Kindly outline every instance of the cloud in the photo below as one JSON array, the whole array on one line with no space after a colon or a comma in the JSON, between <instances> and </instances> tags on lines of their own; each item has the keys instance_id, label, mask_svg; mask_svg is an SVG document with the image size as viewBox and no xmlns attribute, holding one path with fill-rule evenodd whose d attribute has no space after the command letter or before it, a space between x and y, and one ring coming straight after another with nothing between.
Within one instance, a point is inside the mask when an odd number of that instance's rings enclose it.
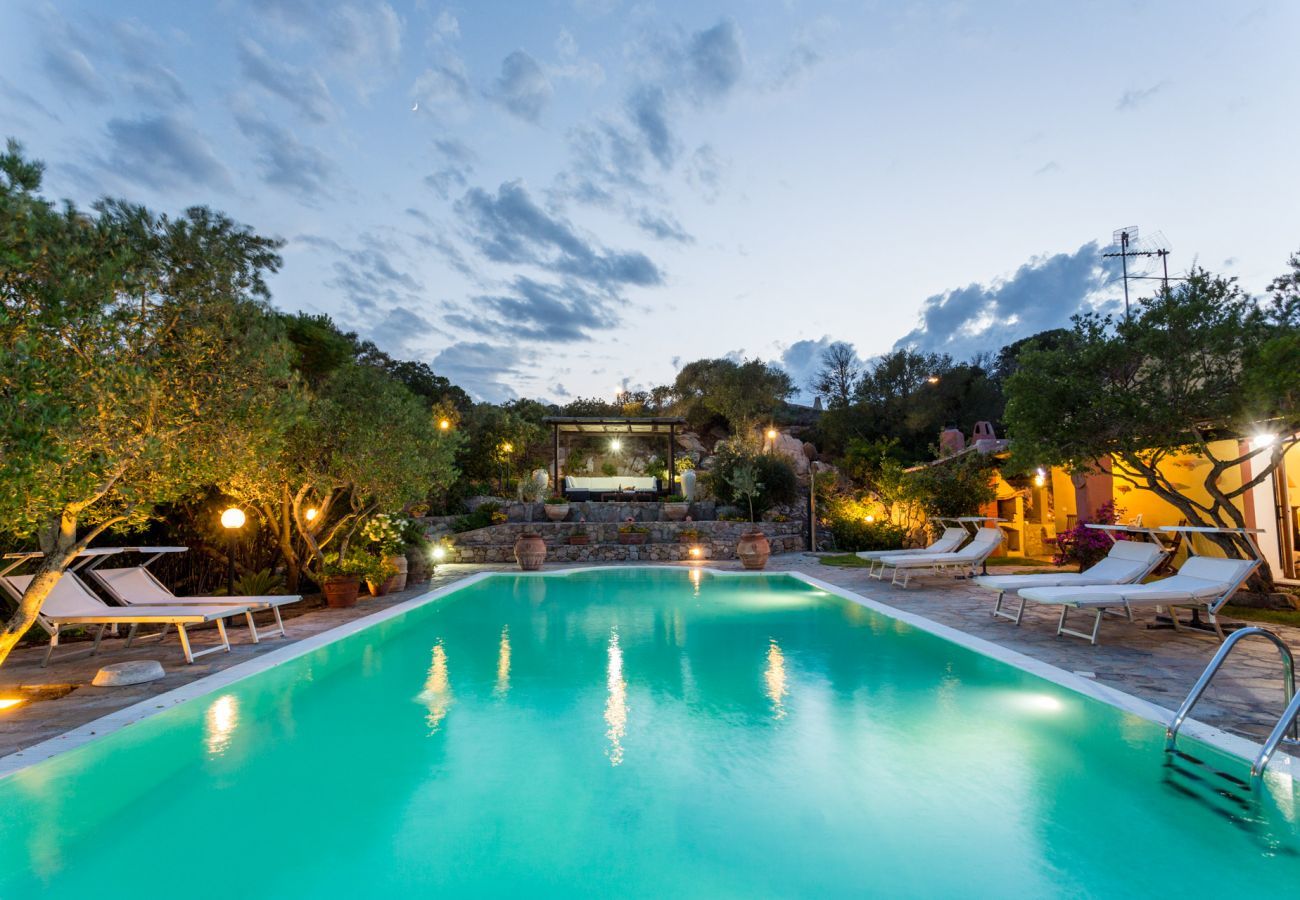
<instances>
[{"instance_id":1,"label":"cloud","mask_svg":"<svg viewBox=\"0 0 1300 900\"><path fill-rule=\"evenodd\" d=\"M685 231L679 222L669 213L656 214L644 209L637 216L636 223L643 231L660 240L689 244L694 243L694 237Z\"/></svg>"},{"instance_id":2,"label":"cloud","mask_svg":"<svg viewBox=\"0 0 1300 900\"><path fill-rule=\"evenodd\" d=\"M1136 109L1145 104L1153 97L1164 88L1166 83L1162 81L1149 87L1128 89L1123 93L1117 102L1116 107L1117 111L1126 111Z\"/></svg>"},{"instance_id":3,"label":"cloud","mask_svg":"<svg viewBox=\"0 0 1300 900\"><path fill-rule=\"evenodd\" d=\"M309 0L253 0L253 5L279 27L279 31L286 39L307 39L320 47L322 57L332 68L353 73L393 70L400 60L402 40L402 21L388 2L349 2L322 4ZM364 93L364 85L354 77L350 82Z\"/></svg>"},{"instance_id":4,"label":"cloud","mask_svg":"<svg viewBox=\"0 0 1300 900\"><path fill-rule=\"evenodd\" d=\"M158 189L180 186L202 186L212 188L229 189L232 185L229 171L216 155L198 130L169 115L150 115L134 119L112 118L107 122L107 131L112 144L109 158L100 165L139 183Z\"/></svg>"},{"instance_id":5,"label":"cloud","mask_svg":"<svg viewBox=\"0 0 1300 900\"><path fill-rule=\"evenodd\" d=\"M189 97L177 76L163 61L167 52L166 44L149 28L135 19L115 21L110 29L127 68L126 82L134 94L145 103L162 109L189 104Z\"/></svg>"},{"instance_id":6,"label":"cloud","mask_svg":"<svg viewBox=\"0 0 1300 900\"><path fill-rule=\"evenodd\" d=\"M489 96L512 114L528 122L536 123L552 99L554 91L549 80L535 59L522 50L515 50L503 60L500 73Z\"/></svg>"},{"instance_id":7,"label":"cloud","mask_svg":"<svg viewBox=\"0 0 1300 900\"><path fill-rule=\"evenodd\" d=\"M671 168L676 156L676 143L668 118L668 94L662 87L654 85L642 85L629 96L626 105L626 110L634 127L652 156L658 161L665 171Z\"/></svg>"},{"instance_id":8,"label":"cloud","mask_svg":"<svg viewBox=\"0 0 1300 900\"><path fill-rule=\"evenodd\" d=\"M467 229L467 237L485 257L494 262L506 264L531 264L556 274L575 278L611 290L623 285L651 286L661 283L662 276L655 264L643 253L611 251L579 235L567 220L551 215L537 205L519 180L501 184L495 196L479 188L471 188L455 206Z\"/></svg>"},{"instance_id":9,"label":"cloud","mask_svg":"<svg viewBox=\"0 0 1300 900\"><path fill-rule=\"evenodd\" d=\"M445 317L449 325L474 331L488 336L506 334L517 340L570 343L590 339L592 331L612 329L621 323L617 302L606 296L592 293L571 280L567 280L558 285L545 284L520 275L513 280L508 293L472 297L476 314L486 311L497 317L495 321L458 312Z\"/></svg>"},{"instance_id":10,"label":"cloud","mask_svg":"<svg viewBox=\"0 0 1300 900\"><path fill-rule=\"evenodd\" d=\"M730 92L740 80L745 67L744 55L741 47L739 30L733 19L726 19L716 25L692 35L686 46L686 78L695 97L702 100L711 100L721 98Z\"/></svg>"},{"instance_id":11,"label":"cloud","mask_svg":"<svg viewBox=\"0 0 1300 900\"><path fill-rule=\"evenodd\" d=\"M1103 265L1098 245L1091 241L1074 252L1036 257L1020 267L1009 278L957 288L927 298L922 305L920 326L897 341L894 348L912 347L924 352L948 353L956 359L967 359L979 351L995 351L1014 341L1048 329L1068 326L1071 316L1092 310L1109 311L1115 309L1114 289L1107 286L1111 276Z\"/></svg>"},{"instance_id":12,"label":"cloud","mask_svg":"<svg viewBox=\"0 0 1300 900\"><path fill-rule=\"evenodd\" d=\"M433 39L439 41L460 39L460 32L459 19L452 13L444 8L439 14L434 22L433 33Z\"/></svg>"},{"instance_id":13,"label":"cloud","mask_svg":"<svg viewBox=\"0 0 1300 900\"><path fill-rule=\"evenodd\" d=\"M386 311L377 323L367 329L367 336L378 346L395 355L407 354L420 348L421 339L434 335L438 330L429 320L405 306L395 306Z\"/></svg>"},{"instance_id":14,"label":"cloud","mask_svg":"<svg viewBox=\"0 0 1300 900\"><path fill-rule=\"evenodd\" d=\"M562 28L555 42L555 50L559 59L559 63L546 67L547 74L553 79L564 79L596 85L602 84L606 78L603 67L598 63L580 56L577 43L571 32Z\"/></svg>"},{"instance_id":15,"label":"cloud","mask_svg":"<svg viewBox=\"0 0 1300 900\"><path fill-rule=\"evenodd\" d=\"M519 393L510 385L525 375L524 366L535 362L535 357L513 346L491 344L480 341L463 341L448 346L435 355L430 364L432 368L466 390L477 400L498 403L517 398Z\"/></svg>"},{"instance_id":16,"label":"cloud","mask_svg":"<svg viewBox=\"0 0 1300 900\"><path fill-rule=\"evenodd\" d=\"M476 155L470 147L457 139L448 138L435 141L434 148L443 163L442 167L424 178L425 184L433 190L444 200L449 198L453 191L466 187L475 167Z\"/></svg>"},{"instance_id":17,"label":"cloud","mask_svg":"<svg viewBox=\"0 0 1300 900\"><path fill-rule=\"evenodd\" d=\"M319 74L311 69L294 66L281 60L272 58L262 47L252 40L245 39L240 42L239 55L241 70L245 78L284 100L296 111L319 124L336 118L337 109L327 86Z\"/></svg>"},{"instance_id":18,"label":"cloud","mask_svg":"<svg viewBox=\"0 0 1300 900\"><path fill-rule=\"evenodd\" d=\"M295 237L294 242L314 247L336 258L332 265L333 277L325 282L327 286L339 289L358 311L370 314L419 303L422 287L421 283L393 262L392 255L403 252L395 242L382 239L370 233L363 233L360 239L360 247L346 248L334 240L317 235L305 234Z\"/></svg>"},{"instance_id":19,"label":"cloud","mask_svg":"<svg viewBox=\"0 0 1300 900\"><path fill-rule=\"evenodd\" d=\"M442 55L433 65L423 71L412 85L411 96L419 105L422 112L430 114L457 112L469 103L473 93L469 80L468 72L462 60L453 54L448 53Z\"/></svg>"},{"instance_id":20,"label":"cloud","mask_svg":"<svg viewBox=\"0 0 1300 900\"><path fill-rule=\"evenodd\" d=\"M263 181L296 196L300 199L313 205L315 201L330 194L329 185L336 171L333 163L316 147L302 143L289 131L260 114L245 109L235 111L236 123L240 130L257 148L256 161Z\"/></svg>"},{"instance_id":21,"label":"cloud","mask_svg":"<svg viewBox=\"0 0 1300 900\"><path fill-rule=\"evenodd\" d=\"M551 395L558 399L565 399L572 396L571 392L561 383L557 382L551 386L550 391Z\"/></svg>"},{"instance_id":22,"label":"cloud","mask_svg":"<svg viewBox=\"0 0 1300 900\"><path fill-rule=\"evenodd\" d=\"M1052 174L1056 173L1061 171L1061 167L1054 161L1050 161L1035 170L1034 175L1038 176Z\"/></svg>"},{"instance_id":23,"label":"cloud","mask_svg":"<svg viewBox=\"0 0 1300 900\"><path fill-rule=\"evenodd\" d=\"M52 36L43 53L42 66L50 80L68 96L97 103L105 103L111 98L106 83L84 53L69 45L52 43L60 39Z\"/></svg>"},{"instance_id":24,"label":"cloud","mask_svg":"<svg viewBox=\"0 0 1300 900\"><path fill-rule=\"evenodd\" d=\"M811 385L820 367L823 353L836 341L828 335L815 340L807 339L796 342L786 347L778 361L779 365L790 375L796 387L798 398L808 400L814 395Z\"/></svg>"}]
</instances>

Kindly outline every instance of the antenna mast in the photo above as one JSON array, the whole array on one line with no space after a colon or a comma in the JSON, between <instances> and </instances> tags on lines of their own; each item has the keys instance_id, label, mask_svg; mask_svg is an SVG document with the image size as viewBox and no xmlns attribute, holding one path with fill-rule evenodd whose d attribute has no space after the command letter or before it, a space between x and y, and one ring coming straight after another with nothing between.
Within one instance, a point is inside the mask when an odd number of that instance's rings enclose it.
<instances>
[{"instance_id":1,"label":"antenna mast","mask_svg":"<svg viewBox=\"0 0 1300 900\"><path fill-rule=\"evenodd\" d=\"M1167 258L1170 251L1164 244L1163 236L1157 233L1157 240L1139 242L1138 226L1129 226L1113 231L1112 246L1119 248L1102 254L1103 258L1120 258L1122 265L1126 322L1130 318L1129 279L1127 260L1131 257L1159 257L1163 265L1162 289L1167 293L1169 280ZM1131 276L1140 278L1144 276Z\"/></svg>"}]
</instances>

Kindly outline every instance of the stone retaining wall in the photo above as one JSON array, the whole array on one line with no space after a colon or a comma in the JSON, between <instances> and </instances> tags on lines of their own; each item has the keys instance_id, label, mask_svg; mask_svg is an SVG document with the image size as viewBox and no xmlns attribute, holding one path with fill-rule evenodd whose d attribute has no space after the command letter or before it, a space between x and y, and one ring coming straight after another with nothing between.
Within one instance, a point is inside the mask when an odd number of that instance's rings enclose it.
<instances>
[{"instance_id":1,"label":"stone retaining wall","mask_svg":"<svg viewBox=\"0 0 1300 900\"><path fill-rule=\"evenodd\" d=\"M803 551L806 541L801 522L759 523L756 527L748 523L711 521L691 523L654 522L644 525L651 530L644 545L627 545L619 543L618 525L613 523L508 523L451 535L447 562L490 563L514 562L514 542L526 530L541 534L547 545L547 561L552 562L612 561L669 561L693 558L710 559L734 559L737 540L741 535L756 528L767 534L773 554ZM567 538L576 533L587 533L591 542L585 545L570 545ZM693 528L700 533L697 543L683 543L680 534ZM700 547L701 555L692 558L690 550L692 546Z\"/></svg>"}]
</instances>

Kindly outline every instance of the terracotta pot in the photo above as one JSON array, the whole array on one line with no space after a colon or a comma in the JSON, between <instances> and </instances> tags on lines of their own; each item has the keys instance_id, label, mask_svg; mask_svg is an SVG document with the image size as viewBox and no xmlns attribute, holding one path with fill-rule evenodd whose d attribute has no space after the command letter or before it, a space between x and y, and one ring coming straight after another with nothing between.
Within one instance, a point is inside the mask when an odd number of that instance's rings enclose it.
<instances>
[{"instance_id":1,"label":"terracotta pot","mask_svg":"<svg viewBox=\"0 0 1300 900\"><path fill-rule=\"evenodd\" d=\"M679 542L685 544L695 544L700 542L703 536L699 532L689 533L684 531L679 533L678 538Z\"/></svg>"},{"instance_id":2,"label":"terracotta pot","mask_svg":"<svg viewBox=\"0 0 1300 900\"><path fill-rule=\"evenodd\" d=\"M407 586L409 568L407 559L405 555L395 555L387 558L388 562L396 568L396 572L386 580L383 589L385 593L403 590Z\"/></svg>"},{"instance_id":3,"label":"terracotta pot","mask_svg":"<svg viewBox=\"0 0 1300 900\"><path fill-rule=\"evenodd\" d=\"M620 544L629 545L641 545L646 543L649 537L648 533L630 532L619 532L618 539Z\"/></svg>"},{"instance_id":4,"label":"terracotta pot","mask_svg":"<svg viewBox=\"0 0 1300 900\"><path fill-rule=\"evenodd\" d=\"M759 531L743 534L737 541L736 554L746 569L758 570L764 568L770 556L770 545L765 534Z\"/></svg>"},{"instance_id":5,"label":"terracotta pot","mask_svg":"<svg viewBox=\"0 0 1300 900\"><path fill-rule=\"evenodd\" d=\"M333 608L346 608L356 605L361 579L359 575L332 575L324 578L321 584L322 591L329 606Z\"/></svg>"},{"instance_id":6,"label":"terracotta pot","mask_svg":"<svg viewBox=\"0 0 1300 900\"><path fill-rule=\"evenodd\" d=\"M371 596L378 597L388 593L388 584L390 579L386 579L382 581L377 581L367 578L366 581L367 588Z\"/></svg>"},{"instance_id":7,"label":"terracotta pot","mask_svg":"<svg viewBox=\"0 0 1300 900\"><path fill-rule=\"evenodd\" d=\"M540 569L546 557L546 544L540 535L533 533L520 534L515 543L514 548L515 557L521 569L527 571L532 571Z\"/></svg>"},{"instance_id":8,"label":"terracotta pot","mask_svg":"<svg viewBox=\"0 0 1300 900\"><path fill-rule=\"evenodd\" d=\"M588 545L590 542L590 536L584 533L582 534L576 534L569 536L567 543L570 545Z\"/></svg>"},{"instance_id":9,"label":"terracotta pot","mask_svg":"<svg viewBox=\"0 0 1300 900\"><path fill-rule=\"evenodd\" d=\"M685 502L664 502L662 507L665 518L669 521L677 522L683 520L689 511L689 503Z\"/></svg>"},{"instance_id":10,"label":"terracotta pot","mask_svg":"<svg viewBox=\"0 0 1300 900\"><path fill-rule=\"evenodd\" d=\"M560 504L553 504L549 503L544 505L545 515L550 521L557 522L563 521L567 517L570 507L568 503Z\"/></svg>"}]
</instances>

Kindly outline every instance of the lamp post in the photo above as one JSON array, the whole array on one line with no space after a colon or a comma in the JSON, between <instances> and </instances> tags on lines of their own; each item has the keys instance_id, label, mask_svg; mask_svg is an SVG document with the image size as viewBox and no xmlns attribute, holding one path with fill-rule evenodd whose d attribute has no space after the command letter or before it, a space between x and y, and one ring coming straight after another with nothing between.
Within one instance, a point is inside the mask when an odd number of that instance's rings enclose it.
<instances>
[{"instance_id":1,"label":"lamp post","mask_svg":"<svg viewBox=\"0 0 1300 900\"><path fill-rule=\"evenodd\" d=\"M230 507L222 512L220 520L222 525L228 532L227 549L228 562L227 573L227 596L233 596L235 572L234 554L235 550L238 530L244 526L246 519L245 513L237 507Z\"/></svg>"}]
</instances>

